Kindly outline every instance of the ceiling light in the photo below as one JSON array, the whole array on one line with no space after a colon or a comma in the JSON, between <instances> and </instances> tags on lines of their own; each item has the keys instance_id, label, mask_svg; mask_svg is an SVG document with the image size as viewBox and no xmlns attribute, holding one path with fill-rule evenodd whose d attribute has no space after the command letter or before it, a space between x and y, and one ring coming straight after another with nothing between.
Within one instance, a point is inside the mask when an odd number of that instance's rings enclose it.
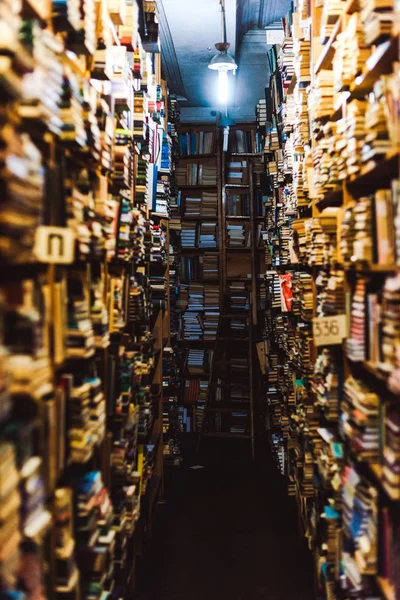
<instances>
[{"instance_id":1,"label":"ceiling light","mask_svg":"<svg viewBox=\"0 0 400 600\"><path fill-rule=\"evenodd\" d=\"M226 106L228 102L228 73L232 72L234 75L238 67L233 57L228 52L230 45L227 41L226 34L225 0L220 0L221 14L221 24L223 41L215 44L215 47L218 52L211 60L207 68L218 72L218 95L220 103Z\"/></svg>"},{"instance_id":2,"label":"ceiling light","mask_svg":"<svg viewBox=\"0 0 400 600\"><path fill-rule=\"evenodd\" d=\"M212 70L223 71L227 72L230 71L234 71L237 69L237 65L233 57L226 52L231 44L225 42L214 44L218 52L211 60L208 66L208 68Z\"/></svg>"}]
</instances>

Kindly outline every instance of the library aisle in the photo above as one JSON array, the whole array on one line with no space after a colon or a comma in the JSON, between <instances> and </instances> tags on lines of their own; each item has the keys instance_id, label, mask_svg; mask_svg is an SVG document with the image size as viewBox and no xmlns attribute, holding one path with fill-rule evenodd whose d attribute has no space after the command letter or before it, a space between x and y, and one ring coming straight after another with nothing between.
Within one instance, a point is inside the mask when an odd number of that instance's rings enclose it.
<instances>
[{"instance_id":1,"label":"library aisle","mask_svg":"<svg viewBox=\"0 0 400 600\"><path fill-rule=\"evenodd\" d=\"M400 600L400 0L0 0L0 600Z\"/></svg>"},{"instance_id":2,"label":"library aisle","mask_svg":"<svg viewBox=\"0 0 400 600\"><path fill-rule=\"evenodd\" d=\"M138 586L138 600L219 600L224 597L239 600L315 600L312 560L305 539L298 535L297 513L293 499L288 498L284 481L277 472L268 453L258 453L264 459L253 462L240 441L233 441L227 446L215 443L207 454L189 456L185 466L168 471L165 500L158 510L154 534L144 561ZM155 578L154 564L160 565ZM200 465L204 468L193 468Z\"/></svg>"}]
</instances>

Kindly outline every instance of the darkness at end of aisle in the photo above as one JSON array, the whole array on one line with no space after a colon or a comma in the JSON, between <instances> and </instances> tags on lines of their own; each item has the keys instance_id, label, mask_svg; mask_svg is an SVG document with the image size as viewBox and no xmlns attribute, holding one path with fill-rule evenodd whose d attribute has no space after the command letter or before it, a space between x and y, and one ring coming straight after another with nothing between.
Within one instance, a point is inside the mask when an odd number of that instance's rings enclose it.
<instances>
[{"instance_id":1,"label":"darkness at end of aisle","mask_svg":"<svg viewBox=\"0 0 400 600\"><path fill-rule=\"evenodd\" d=\"M168 467L165 476L165 503L158 506L152 539L139 570L138 600L255 600L261 598L268 600L315 600L312 559L305 539L298 533L297 512L294 500L287 495L286 480L278 473L265 443L259 446L256 461L251 461L247 441L227 441L207 440L198 457L189 443L184 450L184 463L182 467ZM193 469L198 465L204 468Z\"/></svg>"}]
</instances>

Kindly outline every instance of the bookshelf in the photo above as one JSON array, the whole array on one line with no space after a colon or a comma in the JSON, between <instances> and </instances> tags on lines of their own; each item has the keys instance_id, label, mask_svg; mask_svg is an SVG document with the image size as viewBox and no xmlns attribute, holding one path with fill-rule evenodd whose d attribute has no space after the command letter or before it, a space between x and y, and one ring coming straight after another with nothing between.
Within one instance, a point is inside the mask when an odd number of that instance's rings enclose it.
<instances>
[{"instance_id":1,"label":"bookshelf","mask_svg":"<svg viewBox=\"0 0 400 600\"><path fill-rule=\"evenodd\" d=\"M215 350L215 363L211 374L210 389L205 408L202 426L198 440L198 447L209 438L242 439L250 441L251 453L254 458L254 439L256 374L253 370L255 350L252 330L258 321L257 300L257 277L265 271L263 260L264 248L258 247L263 217L263 201L254 173L257 164L258 172L262 171L260 137L255 123L246 123L230 128L227 153L221 154L221 255L223 278L223 302L219 333ZM244 385L237 385L236 376L242 374Z\"/></svg>"},{"instance_id":2,"label":"bookshelf","mask_svg":"<svg viewBox=\"0 0 400 600\"><path fill-rule=\"evenodd\" d=\"M4 4L1 20L10 37L8 51L2 50L3 67L0 94L2 109L2 145L6 165L0 177L3 191L0 213L0 255L4 268L0 287L1 459L2 478L1 509L0 542L2 547L0 585L4 593L54 598L67 594L71 597L102 596L135 597L136 557L144 552L163 485L163 460L171 429L164 415L164 404L173 405L176 354L171 347L170 209L176 200L173 187L175 130L179 111L161 72L157 26L152 28L152 49L148 51L150 41L138 24L139 8L146 22L157 22L155 2L109 3L103 0L58 4L25 0L19 5ZM124 20L118 14L126 8Z\"/></svg>"},{"instance_id":3,"label":"bookshelf","mask_svg":"<svg viewBox=\"0 0 400 600\"><path fill-rule=\"evenodd\" d=\"M390 100L392 85L397 75L398 43L398 18L390 3L379 5L350 0L346 2L298 3L283 22L284 42L271 48L268 58L272 73L265 99L261 100L257 110L259 127L263 132L267 193L264 237L266 262L264 307L265 319L258 332L263 341L268 385L265 394L265 414L270 443L279 470L287 477L288 494L297 500L299 531L305 536L315 561L315 588L318 598L396 598L400 593L399 581L394 569L398 556L398 480L393 471L398 455L398 366L395 353L398 341L396 307L398 272L397 230L399 161L399 115L383 108ZM360 532L352 527L358 518L368 527L368 547L361 548Z\"/></svg>"}]
</instances>

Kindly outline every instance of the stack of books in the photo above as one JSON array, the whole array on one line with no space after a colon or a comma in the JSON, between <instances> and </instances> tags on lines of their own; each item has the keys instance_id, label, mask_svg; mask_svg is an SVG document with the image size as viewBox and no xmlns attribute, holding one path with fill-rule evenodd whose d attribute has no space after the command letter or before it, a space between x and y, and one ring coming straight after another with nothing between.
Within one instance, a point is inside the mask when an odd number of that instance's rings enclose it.
<instances>
[{"instance_id":1,"label":"stack of books","mask_svg":"<svg viewBox=\"0 0 400 600\"><path fill-rule=\"evenodd\" d=\"M202 201L203 200L199 197L186 197L185 200L185 215L183 216L200 216L200 212Z\"/></svg>"},{"instance_id":2,"label":"stack of books","mask_svg":"<svg viewBox=\"0 0 400 600\"><path fill-rule=\"evenodd\" d=\"M247 185L249 180L248 179L248 165L247 161L231 161L227 163L226 170L227 168L226 177L226 181L228 184L243 185Z\"/></svg>"},{"instance_id":3,"label":"stack of books","mask_svg":"<svg viewBox=\"0 0 400 600\"><path fill-rule=\"evenodd\" d=\"M206 154L211 154L215 153L215 131L200 131L198 132L183 132L179 134L179 142L180 152L182 156L188 156Z\"/></svg>"},{"instance_id":4,"label":"stack of books","mask_svg":"<svg viewBox=\"0 0 400 600\"><path fill-rule=\"evenodd\" d=\"M197 230L197 226L195 222L186 221L182 221L181 232L181 243L183 248L196 248Z\"/></svg>"},{"instance_id":5,"label":"stack of books","mask_svg":"<svg viewBox=\"0 0 400 600\"><path fill-rule=\"evenodd\" d=\"M380 406L380 399L378 395L370 389L365 383L356 380L352 377L349 377L344 384L344 398L342 403L341 424L342 431L348 440L349 446L354 455L359 460L371 463L375 463L379 461L380 447L379 416Z\"/></svg>"},{"instance_id":6,"label":"stack of books","mask_svg":"<svg viewBox=\"0 0 400 600\"><path fill-rule=\"evenodd\" d=\"M203 273L204 279L217 279L219 274L219 259L218 254L214 253L210 253L205 251L203 255Z\"/></svg>"},{"instance_id":7,"label":"stack of books","mask_svg":"<svg viewBox=\"0 0 400 600\"><path fill-rule=\"evenodd\" d=\"M241 311L249 309L249 299L247 289L244 282L232 282L229 284L230 306L233 310L241 310Z\"/></svg>"},{"instance_id":8,"label":"stack of books","mask_svg":"<svg viewBox=\"0 0 400 600\"><path fill-rule=\"evenodd\" d=\"M250 212L250 198L248 193L232 193L231 191L227 193L226 200L226 208L228 216L249 216Z\"/></svg>"},{"instance_id":9,"label":"stack of books","mask_svg":"<svg viewBox=\"0 0 400 600\"><path fill-rule=\"evenodd\" d=\"M250 233L245 224L234 224L231 222L227 222L228 247L235 248L241 248L250 247L251 240L250 237Z\"/></svg>"},{"instance_id":10,"label":"stack of books","mask_svg":"<svg viewBox=\"0 0 400 600\"><path fill-rule=\"evenodd\" d=\"M217 222L201 222L199 232L199 248L217 248Z\"/></svg>"}]
</instances>

